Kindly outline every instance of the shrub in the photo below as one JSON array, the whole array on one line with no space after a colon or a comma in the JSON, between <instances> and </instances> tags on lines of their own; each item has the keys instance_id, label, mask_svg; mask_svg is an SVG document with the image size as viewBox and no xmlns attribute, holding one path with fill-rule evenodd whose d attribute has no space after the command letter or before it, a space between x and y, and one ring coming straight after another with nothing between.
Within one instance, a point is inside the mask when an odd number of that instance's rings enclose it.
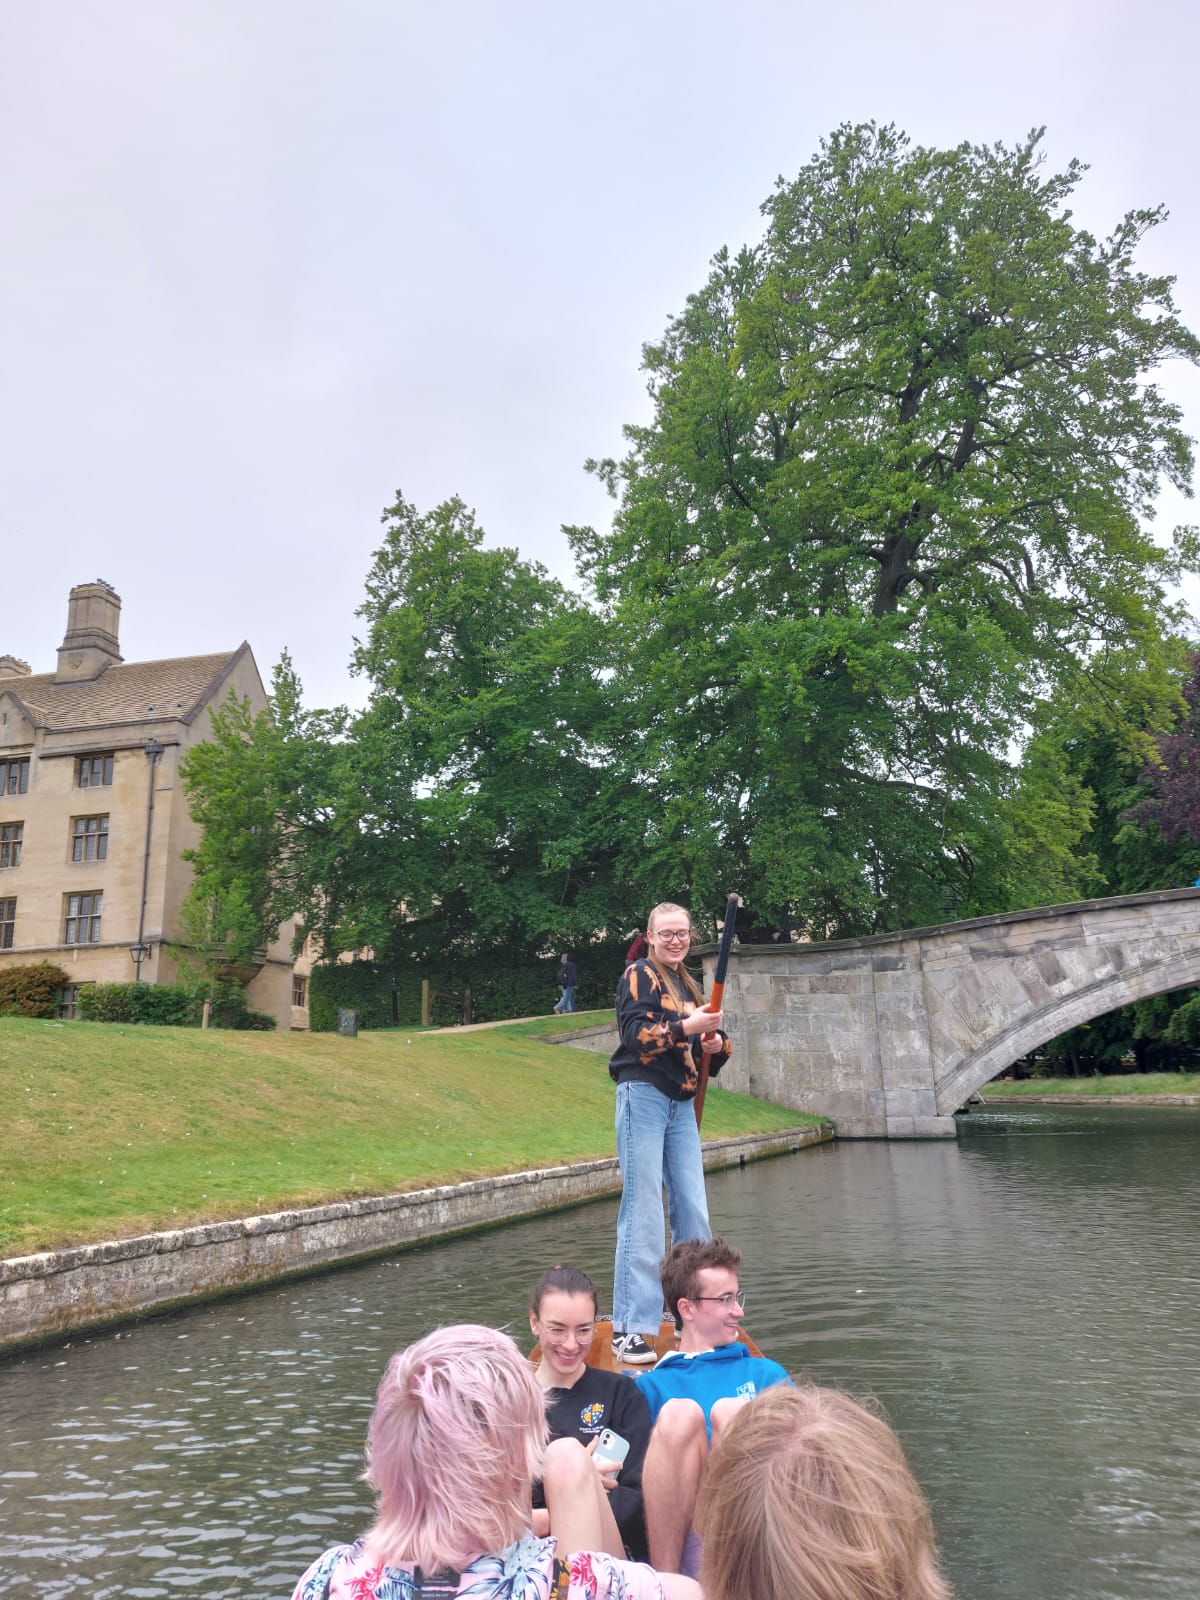
<instances>
[{"instance_id":1,"label":"shrub","mask_svg":"<svg viewBox=\"0 0 1200 1600\"><path fill-rule=\"evenodd\" d=\"M80 990L79 1007L81 1015L89 1021L184 1027L198 1027L202 1022L204 991L190 984L162 985L126 983L89 984ZM217 987L214 993L210 1025L220 1028L267 1031L276 1027L274 1018L265 1013L250 1010L241 987L231 984Z\"/></svg>"},{"instance_id":2,"label":"shrub","mask_svg":"<svg viewBox=\"0 0 1200 1600\"><path fill-rule=\"evenodd\" d=\"M0 1016L16 1016L36 1018L51 1018L56 1015L61 991L70 981L67 973L51 963L44 961L34 964L0 968Z\"/></svg>"},{"instance_id":3,"label":"shrub","mask_svg":"<svg viewBox=\"0 0 1200 1600\"><path fill-rule=\"evenodd\" d=\"M78 1002L79 1015L87 1021L128 1023L131 1019L131 998L134 985L130 983L93 983L80 988Z\"/></svg>"},{"instance_id":4,"label":"shrub","mask_svg":"<svg viewBox=\"0 0 1200 1600\"><path fill-rule=\"evenodd\" d=\"M131 986L130 1005L130 1021L141 1024L184 1027L200 1025L202 1002L190 987L183 985L162 985L136 984Z\"/></svg>"}]
</instances>

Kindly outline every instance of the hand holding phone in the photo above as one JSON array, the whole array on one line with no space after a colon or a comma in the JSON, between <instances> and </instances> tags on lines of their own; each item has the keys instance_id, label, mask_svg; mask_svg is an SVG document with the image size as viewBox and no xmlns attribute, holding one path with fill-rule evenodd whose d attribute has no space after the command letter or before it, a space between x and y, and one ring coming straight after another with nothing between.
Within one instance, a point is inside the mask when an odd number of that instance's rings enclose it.
<instances>
[{"instance_id":1,"label":"hand holding phone","mask_svg":"<svg viewBox=\"0 0 1200 1600\"><path fill-rule=\"evenodd\" d=\"M624 1462L629 1450L629 1442L611 1429L604 1428L597 1437L594 1450L594 1459L600 1468L620 1467Z\"/></svg>"}]
</instances>

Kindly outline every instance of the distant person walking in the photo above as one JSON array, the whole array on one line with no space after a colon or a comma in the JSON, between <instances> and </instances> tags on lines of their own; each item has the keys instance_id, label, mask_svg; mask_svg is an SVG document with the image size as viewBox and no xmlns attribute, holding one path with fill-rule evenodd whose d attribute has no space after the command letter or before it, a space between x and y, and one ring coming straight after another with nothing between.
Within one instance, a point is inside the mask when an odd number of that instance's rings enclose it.
<instances>
[{"instance_id":1,"label":"distant person walking","mask_svg":"<svg viewBox=\"0 0 1200 1600\"><path fill-rule=\"evenodd\" d=\"M629 936L632 941L627 951L625 961L627 966L637 961L645 959L648 953L648 947L640 929L635 928Z\"/></svg>"},{"instance_id":2,"label":"distant person walking","mask_svg":"<svg viewBox=\"0 0 1200 1600\"><path fill-rule=\"evenodd\" d=\"M562 954L555 980L561 989L560 1001L553 1007L555 1014L563 1014L575 1011L574 995L578 983L577 972L569 951Z\"/></svg>"}]
</instances>

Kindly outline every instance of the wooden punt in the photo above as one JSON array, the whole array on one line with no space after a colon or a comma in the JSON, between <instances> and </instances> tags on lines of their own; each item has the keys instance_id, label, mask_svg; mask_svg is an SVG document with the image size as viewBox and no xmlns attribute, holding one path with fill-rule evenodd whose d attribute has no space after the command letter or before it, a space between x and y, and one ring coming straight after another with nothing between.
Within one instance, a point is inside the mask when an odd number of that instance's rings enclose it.
<instances>
[{"instance_id":1,"label":"wooden punt","mask_svg":"<svg viewBox=\"0 0 1200 1600\"><path fill-rule=\"evenodd\" d=\"M648 1366L635 1366L618 1361L612 1349L612 1317L601 1317L597 1319L592 1345L586 1358L587 1366L623 1373L633 1378L652 1369ZM678 1336L673 1319L665 1318L662 1322L657 1336L650 1341L654 1347L657 1359L678 1348ZM741 1325L738 1331L739 1341L747 1345L753 1355L761 1357L762 1351ZM540 1359L540 1345L536 1343L530 1357L535 1362Z\"/></svg>"}]
</instances>

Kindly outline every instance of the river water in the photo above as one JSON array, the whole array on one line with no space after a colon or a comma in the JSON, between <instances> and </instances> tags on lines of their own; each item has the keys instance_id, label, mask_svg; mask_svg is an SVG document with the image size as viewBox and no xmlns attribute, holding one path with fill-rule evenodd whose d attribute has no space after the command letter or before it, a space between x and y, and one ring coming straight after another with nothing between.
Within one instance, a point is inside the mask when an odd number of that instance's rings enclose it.
<instances>
[{"instance_id":1,"label":"river water","mask_svg":"<svg viewBox=\"0 0 1200 1600\"><path fill-rule=\"evenodd\" d=\"M743 1247L749 1325L762 1348L791 1369L880 1398L931 1498L946 1567L962 1600L1191 1600L1200 1593L1200 1194L1196 1181L1200 1111L1015 1106L972 1114L956 1143L834 1145L710 1177L713 1225ZM607 1202L30 1353L0 1365L0 1572L22 1597L282 1597L321 1548L364 1527L371 1502L358 1478L366 1419L386 1356L439 1322L476 1319L520 1329L524 1293L546 1263L572 1258L608 1285L616 1205Z\"/></svg>"}]
</instances>

